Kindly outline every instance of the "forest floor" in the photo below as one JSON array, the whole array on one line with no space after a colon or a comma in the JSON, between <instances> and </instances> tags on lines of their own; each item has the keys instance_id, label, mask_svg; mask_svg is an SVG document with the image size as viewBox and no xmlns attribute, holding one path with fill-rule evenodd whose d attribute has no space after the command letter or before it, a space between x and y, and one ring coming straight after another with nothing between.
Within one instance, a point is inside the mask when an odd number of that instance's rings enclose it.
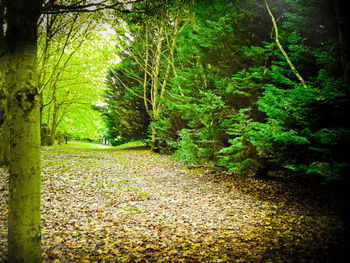
<instances>
[{"instance_id":1,"label":"forest floor","mask_svg":"<svg viewBox=\"0 0 350 263\"><path fill-rule=\"evenodd\" d=\"M332 194L322 192L321 187L313 187L293 181L284 173L272 174L273 179L238 178L221 171L210 168L189 166L173 161L166 155L156 154L143 147L132 147L120 149L110 148L82 148L81 144L69 143L68 145L52 148L45 147L42 151L42 240L43 262L339 262L344 246L344 222L339 214ZM8 175L5 170L0 168L0 262L6 261L7 241L7 221Z\"/></svg>"}]
</instances>

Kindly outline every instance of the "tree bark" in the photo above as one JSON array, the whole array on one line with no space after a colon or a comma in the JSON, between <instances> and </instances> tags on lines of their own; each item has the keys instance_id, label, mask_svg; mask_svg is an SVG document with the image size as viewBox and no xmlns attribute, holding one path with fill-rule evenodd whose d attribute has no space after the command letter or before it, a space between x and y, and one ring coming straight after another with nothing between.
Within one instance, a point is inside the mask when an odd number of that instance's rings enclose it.
<instances>
[{"instance_id":1,"label":"tree bark","mask_svg":"<svg viewBox=\"0 0 350 263\"><path fill-rule=\"evenodd\" d=\"M6 93L4 83L4 76L6 65L5 48L6 50L5 41L4 29L1 25L0 30L0 165L8 164L8 137L9 135L7 123L7 112ZM4 3L0 0L0 22L3 26L4 22L5 9Z\"/></svg>"},{"instance_id":2,"label":"tree bark","mask_svg":"<svg viewBox=\"0 0 350 263\"><path fill-rule=\"evenodd\" d=\"M5 81L5 88L8 94L7 99L8 123L10 134L9 203L8 226L8 244L9 262L41 262L40 205L41 186L40 173L40 107L37 80L37 24L43 0L5 0L7 26L6 37L6 47L7 67L4 75Z\"/></svg>"},{"instance_id":3,"label":"tree bark","mask_svg":"<svg viewBox=\"0 0 350 263\"><path fill-rule=\"evenodd\" d=\"M1 58L0 67L1 68L0 75L0 165L8 164L9 160L9 131L7 123L7 110L6 93L4 83L4 78L3 69L6 67L4 58Z\"/></svg>"},{"instance_id":4,"label":"tree bark","mask_svg":"<svg viewBox=\"0 0 350 263\"><path fill-rule=\"evenodd\" d=\"M0 124L0 165L8 165L9 163L9 150L10 152L9 145L9 138L10 134L9 133L9 129L7 123L7 117L6 119L7 114L6 113L7 109L6 105L6 101L3 101L2 104L4 105L0 106L2 108L0 111L2 112L4 120L2 124Z\"/></svg>"}]
</instances>

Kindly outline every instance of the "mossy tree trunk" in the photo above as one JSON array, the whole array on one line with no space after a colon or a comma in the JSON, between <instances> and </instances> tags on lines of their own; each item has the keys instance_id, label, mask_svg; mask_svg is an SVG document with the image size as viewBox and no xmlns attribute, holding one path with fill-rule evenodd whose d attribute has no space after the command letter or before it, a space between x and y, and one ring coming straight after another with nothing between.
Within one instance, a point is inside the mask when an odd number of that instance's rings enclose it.
<instances>
[{"instance_id":1,"label":"mossy tree trunk","mask_svg":"<svg viewBox=\"0 0 350 263\"><path fill-rule=\"evenodd\" d=\"M8 125L10 133L9 146L10 144L9 193L8 238L9 262L41 262L40 217L40 197L41 193L40 184L40 113L39 96L37 86L37 24L43 0L9 0L5 1L7 26L6 37L6 56L7 66L4 73L5 87L7 94Z\"/></svg>"},{"instance_id":2,"label":"mossy tree trunk","mask_svg":"<svg viewBox=\"0 0 350 263\"><path fill-rule=\"evenodd\" d=\"M3 119L1 124L0 122L0 165L5 165L9 164L9 136L10 136L9 132L9 128L7 124L7 120L6 116L7 116L6 110L7 112L6 101L1 99L0 100L2 100L1 104L0 114L3 114Z\"/></svg>"},{"instance_id":3,"label":"mossy tree trunk","mask_svg":"<svg viewBox=\"0 0 350 263\"><path fill-rule=\"evenodd\" d=\"M51 139L50 134L50 130L49 126L45 123L43 124L41 124L41 145L44 146L50 146Z\"/></svg>"},{"instance_id":4,"label":"mossy tree trunk","mask_svg":"<svg viewBox=\"0 0 350 263\"><path fill-rule=\"evenodd\" d=\"M6 97L3 83L4 83L0 72L0 165L8 164L8 152L9 154L8 147L8 137L9 133L8 132L8 128L6 118L7 114L6 113L7 109L6 104ZM0 68L4 67L4 63L1 63Z\"/></svg>"}]
</instances>

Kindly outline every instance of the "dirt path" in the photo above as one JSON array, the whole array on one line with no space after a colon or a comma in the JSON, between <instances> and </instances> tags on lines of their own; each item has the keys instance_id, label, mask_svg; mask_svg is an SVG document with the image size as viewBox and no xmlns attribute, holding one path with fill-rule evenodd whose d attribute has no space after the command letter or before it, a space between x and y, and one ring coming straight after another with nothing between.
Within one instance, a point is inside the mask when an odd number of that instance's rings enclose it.
<instances>
[{"instance_id":1,"label":"dirt path","mask_svg":"<svg viewBox=\"0 0 350 263\"><path fill-rule=\"evenodd\" d=\"M283 184L277 182L239 181L225 175L220 175L209 170L193 168L171 161L168 156L156 154L142 147L117 150L106 149L96 150L79 149L72 144L60 149L42 149L42 229L43 261L48 262L222 262L325 262L334 260L341 243L342 222L330 207L325 208L323 204L316 204L309 198L295 199L292 193L285 189ZM6 261L7 181L8 177L4 170L0 170L0 261Z\"/></svg>"}]
</instances>

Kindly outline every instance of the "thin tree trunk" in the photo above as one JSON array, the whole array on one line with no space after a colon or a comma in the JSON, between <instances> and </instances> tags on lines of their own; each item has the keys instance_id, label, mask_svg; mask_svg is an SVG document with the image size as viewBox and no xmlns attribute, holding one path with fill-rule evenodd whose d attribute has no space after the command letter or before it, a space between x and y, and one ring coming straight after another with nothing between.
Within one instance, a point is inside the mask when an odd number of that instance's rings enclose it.
<instances>
[{"instance_id":1,"label":"thin tree trunk","mask_svg":"<svg viewBox=\"0 0 350 263\"><path fill-rule=\"evenodd\" d=\"M160 151L159 146L159 141L157 137L158 132L157 132L156 128L152 127L152 146L151 146L153 151L155 152L159 152Z\"/></svg>"},{"instance_id":2,"label":"thin tree trunk","mask_svg":"<svg viewBox=\"0 0 350 263\"><path fill-rule=\"evenodd\" d=\"M54 145L55 141L55 137L57 125L58 113L58 107L56 103L56 102L55 98L53 102L54 103L54 107L52 115L51 129L50 132L51 132L50 137L50 141L51 139L50 145Z\"/></svg>"},{"instance_id":3,"label":"thin tree trunk","mask_svg":"<svg viewBox=\"0 0 350 263\"><path fill-rule=\"evenodd\" d=\"M153 69L152 83L153 87L151 89L151 95L153 94L153 96L151 96L152 105L152 112L153 118L152 116L153 124L155 125L157 121L159 113L160 106L159 87L159 79L161 67L162 48L164 31L164 22L163 20L161 21L157 40L157 44L155 60L155 65ZM157 131L155 127L152 127L152 147L155 152L159 152L158 146Z\"/></svg>"},{"instance_id":4,"label":"thin tree trunk","mask_svg":"<svg viewBox=\"0 0 350 263\"><path fill-rule=\"evenodd\" d=\"M152 105L153 119L157 121L158 114L159 94L159 86L158 88L159 83L159 79L161 67L162 49L164 30L164 22L163 19L160 23L159 33L158 34L157 41L157 45L155 59L155 64L153 70L153 75L152 77L153 81L153 85L152 92L153 90L153 95L151 99L152 101Z\"/></svg>"},{"instance_id":5,"label":"thin tree trunk","mask_svg":"<svg viewBox=\"0 0 350 263\"><path fill-rule=\"evenodd\" d=\"M8 93L7 101L8 115L8 124L10 132L9 204L8 223L8 244L9 262L41 262L40 205L41 186L40 173L40 104L37 83L37 23L42 5L42 0L11 0L5 1L7 26L6 39L6 46L7 66L5 74L5 87Z\"/></svg>"},{"instance_id":6,"label":"thin tree trunk","mask_svg":"<svg viewBox=\"0 0 350 263\"><path fill-rule=\"evenodd\" d=\"M148 106L147 91L147 85L148 87L147 81L148 77L147 79L148 72L147 74L149 63L149 52L148 33L148 25L146 22L145 29L145 61L144 72L143 91L143 98L146 111L152 120L153 122L153 116Z\"/></svg>"},{"instance_id":7,"label":"thin tree trunk","mask_svg":"<svg viewBox=\"0 0 350 263\"><path fill-rule=\"evenodd\" d=\"M268 12L271 18L275 32L275 41L277 45L284 57L294 74L297 77L301 84L304 88L308 88L304 80L299 73L291 61L287 53L286 53L279 40L278 29L277 24L275 18L270 9L268 4L267 0L265 0L265 4Z\"/></svg>"}]
</instances>

